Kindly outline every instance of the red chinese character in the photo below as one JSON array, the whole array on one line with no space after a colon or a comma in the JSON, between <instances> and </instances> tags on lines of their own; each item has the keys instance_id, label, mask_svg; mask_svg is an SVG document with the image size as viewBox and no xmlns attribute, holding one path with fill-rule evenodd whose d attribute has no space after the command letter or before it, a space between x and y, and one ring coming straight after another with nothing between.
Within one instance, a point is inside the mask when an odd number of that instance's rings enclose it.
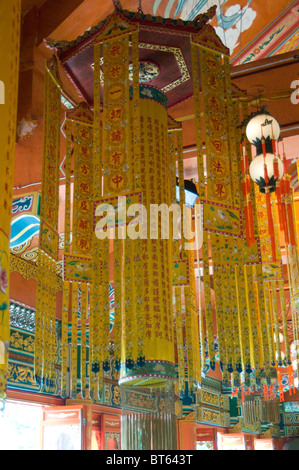
<instances>
[{"instance_id":1,"label":"red chinese character","mask_svg":"<svg viewBox=\"0 0 299 470\"><path fill-rule=\"evenodd\" d=\"M81 193L88 194L90 189L89 184L88 184L84 182L83 182L79 184L80 191Z\"/></svg>"},{"instance_id":2,"label":"red chinese character","mask_svg":"<svg viewBox=\"0 0 299 470\"><path fill-rule=\"evenodd\" d=\"M216 152L221 153L222 151L222 141L218 140L214 140L213 139L212 144Z\"/></svg>"},{"instance_id":3,"label":"red chinese character","mask_svg":"<svg viewBox=\"0 0 299 470\"><path fill-rule=\"evenodd\" d=\"M83 175L87 175L89 172L89 167L84 164L83 163L80 167L80 170Z\"/></svg>"},{"instance_id":4,"label":"red chinese character","mask_svg":"<svg viewBox=\"0 0 299 470\"><path fill-rule=\"evenodd\" d=\"M121 108L115 108L111 110L110 114L110 118L111 120L115 120L120 119L122 114L121 112Z\"/></svg>"},{"instance_id":5,"label":"red chinese character","mask_svg":"<svg viewBox=\"0 0 299 470\"><path fill-rule=\"evenodd\" d=\"M224 165L223 164L220 160L214 160L212 166L213 166L213 170L217 173L223 173L224 169Z\"/></svg>"},{"instance_id":6,"label":"red chinese character","mask_svg":"<svg viewBox=\"0 0 299 470\"><path fill-rule=\"evenodd\" d=\"M89 249L89 244L88 240L82 238L82 239L79 240L79 246L82 251L88 251Z\"/></svg>"},{"instance_id":7,"label":"red chinese character","mask_svg":"<svg viewBox=\"0 0 299 470\"><path fill-rule=\"evenodd\" d=\"M115 56L120 55L121 49L120 45L118 44L111 46L110 55L113 57L117 57Z\"/></svg>"},{"instance_id":8,"label":"red chinese character","mask_svg":"<svg viewBox=\"0 0 299 470\"><path fill-rule=\"evenodd\" d=\"M217 88L217 85L215 76L210 76L208 79L208 85L214 88Z\"/></svg>"},{"instance_id":9,"label":"red chinese character","mask_svg":"<svg viewBox=\"0 0 299 470\"><path fill-rule=\"evenodd\" d=\"M226 191L225 192L224 185L223 183L217 183L216 185L216 189L215 194L220 197L224 196Z\"/></svg>"},{"instance_id":10,"label":"red chinese character","mask_svg":"<svg viewBox=\"0 0 299 470\"><path fill-rule=\"evenodd\" d=\"M121 74L121 67L117 65L115 65L110 71L110 76L113 78L119 78L119 77Z\"/></svg>"},{"instance_id":11,"label":"red chinese character","mask_svg":"<svg viewBox=\"0 0 299 470\"><path fill-rule=\"evenodd\" d=\"M88 227L88 221L84 220L85 219L80 219L78 225L81 230L86 231L87 231Z\"/></svg>"},{"instance_id":12,"label":"red chinese character","mask_svg":"<svg viewBox=\"0 0 299 470\"><path fill-rule=\"evenodd\" d=\"M83 128L80 129L80 137L85 140L87 140L89 138L90 134L88 130L89 129L87 129L83 127Z\"/></svg>"},{"instance_id":13,"label":"red chinese character","mask_svg":"<svg viewBox=\"0 0 299 470\"><path fill-rule=\"evenodd\" d=\"M216 118L211 118L211 119L213 126L214 130L219 131L220 131L221 127L221 122Z\"/></svg>"},{"instance_id":14,"label":"red chinese character","mask_svg":"<svg viewBox=\"0 0 299 470\"><path fill-rule=\"evenodd\" d=\"M111 137L111 141L114 142L120 142L122 139L122 131L120 130L115 130L117 131L112 131Z\"/></svg>"},{"instance_id":15,"label":"red chinese character","mask_svg":"<svg viewBox=\"0 0 299 470\"><path fill-rule=\"evenodd\" d=\"M88 212L89 208L88 203L85 201L81 201L79 205L81 211L84 212Z\"/></svg>"},{"instance_id":16,"label":"red chinese character","mask_svg":"<svg viewBox=\"0 0 299 470\"><path fill-rule=\"evenodd\" d=\"M122 154L119 152L115 152L111 157L115 166L120 165L121 161L120 159Z\"/></svg>"},{"instance_id":17,"label":"red chinese character","mask_svg":"<svg viewBox=\"0 0 299 470\"><path fill-rule=\"evenodd\" d=\"M112 182L116 185L117 189L118 189L123 180L123 177L119 175L116 175L113 179L112 177Z\"/></svg>"},{"instance_id":18,"label":"red chinese character","mask_svg":"<svg viewBox=\"0 0 299 470\"><path fill-rule=\"evenodd\" d=\"M219 111L219 104L215 97L214 96L209 99L209 106L212 110L217 111Z\"/></svg>"}]
</instances>

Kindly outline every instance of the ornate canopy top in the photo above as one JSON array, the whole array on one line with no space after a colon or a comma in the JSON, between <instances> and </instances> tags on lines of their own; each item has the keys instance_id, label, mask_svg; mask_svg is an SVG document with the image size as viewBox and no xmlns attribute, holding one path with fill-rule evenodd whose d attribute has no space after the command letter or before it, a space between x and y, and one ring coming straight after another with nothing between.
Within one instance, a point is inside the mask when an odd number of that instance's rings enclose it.
<instances>
[{"instance_id":1,"label":"ornate canopy top","mask_svg":"<svg viewBox=\"0 0 299 470\"><path fill-rule=\"evenodd\" d=\"M193 91L190 40L194 38L207 42L208 46L224 54L229 54L228 49L222 44L213 27L209 25L210 20L214 17L216 10L215 6L208 10L205 14L199 15L192 21L186 21L145 15L141 11L133 12L117 9L103 21L89 30L72 42L58 42L47 38L46 45L55 52L66 73L88 105L92 108L94 99L93 93L94 73L94 43L100 41L103 37L107 38L117 30L121 34L130 31L139 31L139 59L141 64L148 63L154 64L158 72L149 76L148 84L166 94L169 108L187 99L193 95Z\"/></svg>"}]
</instances>

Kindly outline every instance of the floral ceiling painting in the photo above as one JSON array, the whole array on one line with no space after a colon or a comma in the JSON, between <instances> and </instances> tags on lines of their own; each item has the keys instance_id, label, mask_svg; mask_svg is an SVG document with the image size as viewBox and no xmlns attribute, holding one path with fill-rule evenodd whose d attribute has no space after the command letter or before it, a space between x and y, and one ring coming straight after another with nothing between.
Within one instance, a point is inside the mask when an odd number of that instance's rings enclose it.
<instances>
[{"instance_id":1,"label":"floral ceiling painting","mask_svg":"<svg viewBox=\"0 0 299 470\"><path fill-rule=\"evenodd\" d=\"M274 0L174 0L153 0L151 14L160 16L178 18L191 21L211 7L216 6L216 15L212 23L217 33L225 45L231 50L231 62L235 65L245 64L251 61L294 50L299 49L299 1Z\"/></svg>"}]
</instances>

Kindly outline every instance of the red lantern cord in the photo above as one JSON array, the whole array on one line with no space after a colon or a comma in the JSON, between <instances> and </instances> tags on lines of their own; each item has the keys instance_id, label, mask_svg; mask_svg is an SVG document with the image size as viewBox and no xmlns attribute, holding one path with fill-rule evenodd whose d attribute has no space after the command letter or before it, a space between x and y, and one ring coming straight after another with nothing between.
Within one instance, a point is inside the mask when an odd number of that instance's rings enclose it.
<instances>
[{"instance_id":1,"label":"red lantern cord","mask_svg":"<svg viewBox=\"0 0 299 470\"><path fill-rule=\"evenodd\" d=\"M273 262L276 262L276 245L275 240L274 225L272 213L271 198L269 188L266 188L266 203L268 220L269 228L269 233L271 240Z\"/></svg>"},{"instance_id":2,"label":"red lantern cord","mask_svg":"<svg viewBox=\"0 0 299 470\"><path fill-rule=\"evenodd\" d=\"M287 220L287 216L285 203L286 189L285 182L284 178L279 181L277 191L277 196L280 201L280 207L278 201L278 208L279 206L282 222L282 228L285 238L285 242L287 246L289 243L289 237ZM284 149L283 150L283 157L284 173L286 174L287 163L285 158ZM280 157L279 147L278 149L279 157Z\"/></svg>"},{"instance_id":3,"label":"red lantern cord","mask_svg":"<svg viewBox=\"0 0 299 470\"><path fill-rule=\"evenodd\" d=\"M253 213L252 204L250 196L251 192L251 184L250 177L248 174L249 165L248 162L248 157L246 153L244 155L244 149L241 144L241 154L243 157L241 160L241 171L244 178L242 185L243 197L245 202L244 209L244 213L246 233L246 238L247 246L249 247L255 242L254 233Z\"/></svg>"},{"instance_id":4,"label":"red lantern cord","mask_svg":"<svg viewBox=\"0 0 299 470\"><path fill-rule=\"evenodd\" d=\"M272 142L273 154L276 155L276 142L274 138L273 126L273 122L271 123L272 135Z\"/></svg>"},{"instance_id":5,"label":"red lantern cord","mask_svg":"<svg viewBox=\"0 0 299 470\"><path fill-rule=\"evenodd\" d=\"M285 176L284 181L284 191L285 209L286 213L285 217L286 223L286 232L287 232L289 228L289 238L288 242L292 246L296 246L296 240L294 223L293 216L292 206L290 202L288 202L288 197L290 197L292 191L290 185L290 179L288 175L287 174L287 162L284 145L284 141L282 139L283 153L283 160Z\"/></svg>"}]
</instances>

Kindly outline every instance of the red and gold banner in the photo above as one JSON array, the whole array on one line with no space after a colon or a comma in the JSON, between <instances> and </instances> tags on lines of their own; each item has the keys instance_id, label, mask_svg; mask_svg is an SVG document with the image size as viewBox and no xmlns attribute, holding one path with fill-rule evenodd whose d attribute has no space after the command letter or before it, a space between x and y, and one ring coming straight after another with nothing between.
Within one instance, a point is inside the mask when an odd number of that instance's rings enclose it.
<instances>
[{"instance_id":1,"label":"red and gold banner","mask_svg":"<svg viewBox=\"0 0 299 470\"><path fill-rule=\"evenodd\" d=\"M85 256L90 254L92 247L93 233L93 161L92 157L93 153L93 129L92 125L88 125L76 122L74 126L74 173L76 177L74 181L73 225L72 253Z\"/></svg>"},{"instance_id":2,"label":"red and gold banner","mask_svg":"<svg viewBox=\"0 0 299 470\"><path fill-rule=\"evenodd\" d=\"M104 153L103 162L105 178L104 179L104 194L107 195L123 194L131 191L133 186L133 163L131 144L131 128L129 106L129 35L120 38L112 39L103 43L103 73L104 77L103 120L103 137Z\"/></svg>"}]
</instances>

